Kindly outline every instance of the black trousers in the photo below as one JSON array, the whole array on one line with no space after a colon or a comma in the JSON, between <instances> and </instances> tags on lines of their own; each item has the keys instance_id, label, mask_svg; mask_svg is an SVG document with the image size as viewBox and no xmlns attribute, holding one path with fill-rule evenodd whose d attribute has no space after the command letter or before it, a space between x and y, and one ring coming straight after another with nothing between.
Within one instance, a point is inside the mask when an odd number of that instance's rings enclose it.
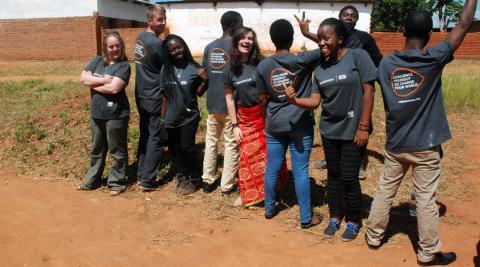
<instances>
[{"instance_id":1,"label":"black trousers","mask_svg":"<svg viewBox=\"0 0 480 267\"><path fill-rule=\"evenodd\" d=\"M346 221L361 224L361 209L362 196L360 183L358 175L359 170L365 151L365 147L359 147L350 140L338 140L325 138L322 136L323 145L327 167L328 174L327 183L327 189L328 203L331 217L336 217L340 219L345 216Z\"/></svg>"},{"instance_id":2,"label":"black trousers","mask_svg":"<svg viewBox=\"0 0 480 267\"><path fill-rule=\"evenodd\" d=\"M156 101L137 99L137 106L140 118L139 129L140 127L140 133L137 156L138 163L137 176L142 186L147 187L153 187L155 183L157 172L160 166L163 150L168 138L166 131L161 124L160 119L160 110L161 106L160 102Z\"/></svg>"},{"instance_id":3,"label":"black trousers","mask_svg":"<svg viewBox=\"0 0 480 267\"><path fill-rule=\"evenodd\" d=\"M174 128L167 128L169 139L168 143L169 151L172 153L174 161L174 165L177 172L190 178L195 180L197 179L201 179L200 175L201 173L199 161L196 156L195 147L195 137L198 129L199 121L194 121L186 124L182 126Z\"/></svg>"}]
</instances>

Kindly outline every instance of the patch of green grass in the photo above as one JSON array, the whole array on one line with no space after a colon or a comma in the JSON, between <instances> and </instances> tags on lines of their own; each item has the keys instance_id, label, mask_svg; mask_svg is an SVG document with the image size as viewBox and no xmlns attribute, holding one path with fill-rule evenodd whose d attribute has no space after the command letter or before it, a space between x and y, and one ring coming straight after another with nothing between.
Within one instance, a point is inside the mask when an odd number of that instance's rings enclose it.
<instances>
[{"instance_id":1,"label":"patch of green grass","mask_svg":"<svg viewBox=\"0 0 480 267\"><path fill-rule=\"evenodd\" d=\"M480 75L467 75L451 74L447 74L442 76L443 93L445 104L447 109L453 111L467 111L472 110L477 112L480 111Z\"/></svg>"}]
</instances>

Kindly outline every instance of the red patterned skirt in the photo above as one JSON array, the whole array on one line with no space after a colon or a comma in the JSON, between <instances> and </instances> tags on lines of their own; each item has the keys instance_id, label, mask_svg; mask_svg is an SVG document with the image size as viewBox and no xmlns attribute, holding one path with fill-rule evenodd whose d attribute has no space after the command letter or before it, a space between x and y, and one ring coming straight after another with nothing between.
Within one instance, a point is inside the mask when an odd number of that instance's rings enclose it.
<instances>
[{"instance_id":1,"label":"red patterned skirt","mask_svg":"<svg viewBox=\"0 0 480 267\"><path fill-rule=\"evenodd\" d=\"M251 107L237 107L237 117L238 125L241 129L243 138L240 144L240 161L238 175L238 184L242 201L245 206L250 206L264 201L264 176L266 164L266 141L264 132L265 124L261 105ZM278 182L278 186L281 187L285 184L288 175L286 163L284 165L279 176Z\"/></svg>"}]
</instances>

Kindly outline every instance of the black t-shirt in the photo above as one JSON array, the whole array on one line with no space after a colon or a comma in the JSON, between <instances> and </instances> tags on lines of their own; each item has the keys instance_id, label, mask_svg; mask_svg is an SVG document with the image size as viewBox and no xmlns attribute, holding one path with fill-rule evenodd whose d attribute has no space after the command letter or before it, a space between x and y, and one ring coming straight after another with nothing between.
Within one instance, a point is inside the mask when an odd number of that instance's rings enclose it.
<instances>
[{"instance_id":1,"label":"black t-shirt","mask_svg":"<svg viewBox=\"0 0 480 267\"><path fill-rule=\"evenodd\" d=\"M208 73L209 80L208 81L208 87L206 101L207 109L209 113L214 113L218 112L223 113L227 112L225 96L224 78L223 74L224 68L230 63L229 53L231 46L232 38L226 39L218 39L212 42L205 47L202 66Z\"/></svg>"},{"instance_id":2,"label":"black t-shirt","mask_svg":"<svg viewBox=\"0 0 480 267\"><path fill-rule=\"evenodd\" d=\"M165 119L165 128L174 128L179 127L191 122L200 120L200 113L198 107L196 91L202 80L197 74L197 68L190 63L183 69L178 67L174 68L177 80L168 87L175 90L167 91L166 89L168 85L164 75L162 75L162 89L165 93L167 99Z\"/></svg>"},{"instance_id":3,"label":"black t-shirt","mask_svg":"<svg viewBox=\"0 0 480 267\"><path fill-rule=\"evenodd\" d=\"M382 56L376 43L372 36L369 33L354 29L350 33L348 40L347 38L346 48L360 48L366 51L375 65L377 68L382 58Z\"/></svg>"},{"instance_id":4,"label":"black t-shirt","mask_svg":"<svg viewBox=\"0 0 480 267\"><path fill-rule=\"evenodd\" d=\"M362 112L363 102L363 93L362 84L368 82L376 80L376 68L367 53L361 49L348 49L347 53L337 63L324 67L320 66L316 68L314 75L312 92L320 92L322 99L322 111L320 119L320 127L321 135L328 139L347 140L353 140L355 135Z\"/></svg>"},{"instance_id":5,"label":"black t-shirt","mask_svg":"<svg viewBox=\"0 0 480 267\"><path fill-rule=\"evenodd\" d=\"M160 71L162 67L164 59L163 58L162 45L163 41L158 38L154 33L145 31L138 35L135 48L135 60L136 66L135 89L136 97L139 98L149 100L153 100L159 104L161 103L161 98L162 94L160 90Z\"/></svg>"},{"instance_id":6,"label":"black t-shirt","mask_svg":"<svg viewBox=\"0 0 480 267\"><path fill-rule=\"evenodd\" d=\"M255 78L256 72L256 67L251 65L243 64L241 72L238 76L234 74L229 66L224 70L225 80L225 87L231 88L233 91L234 100L236 105L247 107L252 107L258 105L260 102L259 96L259 92L256 86Z\"/></svg>"},{"instance_id":7,"label":"black t-shirt","mask_svg":"<svg viewBox=\"0 0 480 267\"><path fill-rule=\"evenodd\" d=\"M263 60L257 67L256 80L258 90L260 94L266 94L268 98L266 121L266 132L276 133L287 132L295 128L307 128L313 126L313 119L312 112L287 102L285 92L285 88L293 84L298 98L306 98L311 96L311 82L312 72L320 61L321 57L320 49L315 50L304 52L297 55L292 54L280 55L274 55Z\"/></svg>"},{"instance_id":8,"label":"black t-shirt","mask_svg":"<svg viewBox=\"0 0 480 267\"><path fill-rule=\"evenodd\" d=\"M91 89L91 114L92 118L109 120L129 118L130 110L128 99L124 87L118 94L103 94ZM98 56L91 60L89 64L85 67L85 71L90 72L95 76L100 77L111 76L120 78L128 84L131 74L131 70L128 61L115 62L115 63L108 65L104 65L102 56Z\"/></svg>"},{"instance_id":9,"label":"black t-shirt","mask_svg":"<svg viewBox=\"0 0 480 267\"><path fill-rule=\"evenodd\" d=\"M380 64L378 71L379 81L381 85L386 114L386 131L387 135L386 150L394 152L411 152L422 151L440 145L451 137L443 101L441 79L442 71L446 64L453 60L453 53L450 43L446 40L425 51L419 50L396 51L383 59Z\"/></svg>"}]
</instances>

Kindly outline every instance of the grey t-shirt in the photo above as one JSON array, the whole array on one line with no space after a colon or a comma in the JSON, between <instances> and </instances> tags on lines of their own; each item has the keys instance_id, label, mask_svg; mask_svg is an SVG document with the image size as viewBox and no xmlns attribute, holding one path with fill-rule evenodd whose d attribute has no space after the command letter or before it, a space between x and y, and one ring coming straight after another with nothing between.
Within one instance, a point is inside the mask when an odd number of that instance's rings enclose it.
<instances>
[{"instance_id":1,"label":"grey t-shirt","mask_svg":"<svg viewBox=\"0 0 480 267\"><path fill-rule=\"evenodd\" d=\"M444 66L453 59L453 52L449 42L446 40L425 51L418 50L397 51L384 58L379 65L378 74L383 96L386 114L386 127L387 139L385 147L388 151L397 152L413 152L426 150L439 145L451 138L451 135L446 116L442 93L441 77Z\"/></svg>"},{"instance_id":2,"label":"grey t-shirt","mask_svg":"<svg viewBox=\"0 0 480 267\"><path fill-rule=\"evenodd\" d=\"M160 84L160 71L162 67L164 59L162 49L162 42L154 33L145 31L139 34L136 41L135 52L135 70L136 74L135 81L135 95L138 99L137 100L141 107L152 113L159 113L162 94Z\"/></svg>"},{"instance_id":3,"label":"grey t-shirt","mask_svg":"<svg viewBox=\"0 0 480 267\"><path fill-rule=\"evenodd\" d=\"M366 51L359 49L348 49L346 53L337 63L324 66L318 66L315 71L313 81L313 92L320 92L322 99L322 110L320 120L320 131L322 136L329 139L346 140L353 140L355 135L362 112L363 102L363 93L362 84L376 79L376 68Z\"/></svg>"},{"instance_id":4,"label":"grey t-shirt","mask_svg":"<svg viewBox=\"0 0 480 267\"><path fill-rule=\"evenodd\" d=\"M184 69L176 67L175 71L177 78L177 82L171 83L169 88L174 90L166 90L168 85L164 75L162 75L162 84L161 82L162 89L165 93L167 101L166 105L165 122L165 128L174 128L179 127L191 122L200 120L200 115L198 107L196 91L202 80L197 74L197 68L189 63Z\"/></svg>"},{"instance_id":5,"label":"grey t-shirt","mask_svg":"<svg viewBox=\"0 0 480 267\"><path fill-rule=\"evenodd\" d=\"M312 72L320 61L321 57L320 49L305 52L298 54L274 55L263 60L257 67L256 83L260 94L266 94L268 98L266 121L266 131L272 133L288 132L295 128L307 128L312 126L313 122L312 112L310 111L288 103L286 99L285 88L291 85L295 88L297 97L302 98L310 97L311 91L311 80Z\"/></svg>"},{"instance_id":6,"label":"grey t-shirt","mask_svg":"<svg viewBox=\"0 0 480 267\"><path fill-rule=\"evenodd\" d=\"M209 80L208 81L208 88L206 94L206 102L208 113L214 113L218 112L223 113L227 112L224 87L224 79L223 72L225 67L229 65L230 59L229 50L230 52L232 39L228 38L229 39L218 39L212 42L205 47L202 66L208 73Z\"/></svg>"},{"instance_id":7,"label":"grey t-shirt","mask_svg":"<svg viewBox=\"0 0 480 267\"><path fill-rule=\"evenodd\" d=\"M91 89L91 114L92 118L97 119L111 120L128 118L130 114L130 109L128 100L124 87L118 94L103 94ZM131 74L131 70L128 61L115 62L114 64L104 66L103 59L101 56L97 56L85 67L85 71L91 72L95 76L100 77L111 76L120 78L128 84Z\"/></svg>"},{"instance_id":8,"label":"grey t-shirt","mask_svg":"<svg viewBox=\"0 0 480 267\"><path fill-rule=\"evenodd\" d=\"M232 89L235 102L235 104L240 106L247 107L252 107L260 103L259 92L256 86L255 78L256 72L256 67L251 65L243 64L241 73L238 75L234 74L229 65L224 71L225 79L225 87L228 87Z\"/></svg>"}]
</instances>

